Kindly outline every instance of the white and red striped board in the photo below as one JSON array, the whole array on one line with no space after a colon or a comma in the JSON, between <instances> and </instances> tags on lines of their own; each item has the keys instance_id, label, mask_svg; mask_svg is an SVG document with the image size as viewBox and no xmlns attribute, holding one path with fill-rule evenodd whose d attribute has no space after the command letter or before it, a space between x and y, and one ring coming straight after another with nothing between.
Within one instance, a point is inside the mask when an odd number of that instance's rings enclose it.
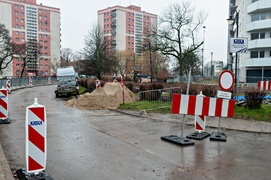
<instances>
[{"instance_id":1,"label":"white and red striped board","mask_svg":"<svg viewBox=\"0 0 271 180\"><path fill-rule=\"evenodd\" d=\"M174 114L178 114L199 115L208 116L227 117L233 117L234 114L235 100L224 99L218 98L214 98L197 96L180 94L175 94L173 95L172 104L172 113Z\"/></svg>"},{"instance_id":2,"label":"white and red striped board","mask_svg":"<svg viewBox=\"0 0 271 180\"><path fill-rule=\"evenodd\" d=\"M33 173L37 174L41 171L45 170L46 166L47 152L47 141L46 139L47 129L46 108L43 106L38 104L37 99L36 97L33 105L27 107L26 110L26 164L26 169L28 173Z\"/></svg>"},{"instance_id":3,"label":"white and red striped board","mask_svg":"<svg viewBox=\"0 0 271 180\"><path fill-rule=\"evenodd\" d=\"M271 81L258 81L258 89L261 90L271 90Z\"/></svg>"},{"instance_id":4,"label":"white and red striped board","mask_svg":"<svg viewBox=\"0 0 271 180\"><path fill-rule=\"evenodd\" d=\"M29 77L29 86L31 86L31 88L33 84L32 79L33 78Z\"/></svg>"},{"instance_id":5,"label":"white and red striped board","mask_svg":"<svg viewBox=\"0 0 271 180\"><path fill-rule=\"evenodd\" d=\"M195 115L195 131L196 131L200 132L205 131L206 117L207 116L199 115Z\"/></svg>"},{"instance_id":6,"label":"white and red striped board","mask_svg":"<svg viewBox=\"0 0 271 180\"><path fill-rule=\"evenodd\" d=\"M48 77L48 84L51 84L51 77Z\"/></svg>"},{"instance_id":7,"label":"white and red striped board","mask_svg":"<svg viewBox=\"0 0 271 180\"><path fill-rule=\"evenodd\" d=\"M8 117L8 90L6 89L2 89L4 88L0 89L0 119L7 119Z\"/></svg>"},{"instance_id":8,"label":"white and red striped board","mask_svg":"<svg viewBox=\"0 0 271 180\"><path fill-rule=\"evenodd\" d=\"M6 88L9 94L11 91L11 84L9 79L7 79L6 84Z\"/></svg>"}]
</instances>

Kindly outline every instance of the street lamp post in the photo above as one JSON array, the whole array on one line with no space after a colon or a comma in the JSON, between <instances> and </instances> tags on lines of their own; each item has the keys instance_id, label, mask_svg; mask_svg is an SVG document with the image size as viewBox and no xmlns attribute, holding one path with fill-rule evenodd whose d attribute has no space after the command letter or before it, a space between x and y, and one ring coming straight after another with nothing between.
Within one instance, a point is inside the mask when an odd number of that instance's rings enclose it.
<instances>
[{"instance_id":1,"label":"street lamp post","mask_svg":"<svg viewBox=\"0 0 271 180\"><path fill-rule=\"evenodd\" d=\"M228 24L232 25L235 21L236 27L236 36L238 39L238 29L239 13L235 10L237 9L232 9L235 11L236 15L234 19L233 20L232 14L228 20L227 18ZM237 86L237 79L238 75L236 74L238 73L237 70L238 61L237 63L238 59L238 55L236 51L235 58L235 77L234 82L235 80L235 86Z\"/></svg>"},{"instance_id":2,"label":"street lamp post","mask_svg":"<svg viewBox=\"0 0 271 180\"><path fill-rule=\"evenodd\" d=\"M150 76L151 80L151 84L153 79L152 76L153 78L152 66L153 66L152 62L151 49L151 42L149 42L149 46L150 56L150 74L151 78Z\"/></svg>"},{"instance_id":3,"label":"street lamp post","mask_svg":"<svg viewBox=\"0 0 271 180\"><path fill-rule=\"evenodd\" d=\"M213 52L211 52L211 74L212 84L213 82L213 69L214 71L213 64Z\"/></svg>"},{"instance_id":4,"label":"street lamp post","mask_svg":"<svg viewBox=\"0 0 271 180\"><path fill-rule=\"evenodd\" d=\"M206 26L203 26L203 31L204 29L203 34L203 42L202 55L202 72L201 73L203 78L203 67L204 69L203 65L204 66L203 62L204 58L204 49L205 35L205 30Z\"/></svg>"}]
</instances>

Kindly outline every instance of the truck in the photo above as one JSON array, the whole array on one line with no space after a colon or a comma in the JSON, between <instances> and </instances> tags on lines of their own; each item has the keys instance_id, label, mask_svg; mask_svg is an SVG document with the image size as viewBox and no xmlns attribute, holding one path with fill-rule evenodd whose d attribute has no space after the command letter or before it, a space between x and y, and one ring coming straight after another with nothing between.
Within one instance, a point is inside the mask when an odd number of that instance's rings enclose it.
<instances>
[{"instance_id":1,"label":"truck","mask_svg":"<svg viewBox=\"0 0 271 180\"><path fill-rule=\"evenodd\" d=\"M79 95L79 86L78 82L79 80L78 75L75 71L73 66L65 66L63 67L58 67L56 77L57 75L57 88L55 89L55 93L56 97L58 97L64 95L70 96L71 95Z\"/></svg>"}]
</instances>

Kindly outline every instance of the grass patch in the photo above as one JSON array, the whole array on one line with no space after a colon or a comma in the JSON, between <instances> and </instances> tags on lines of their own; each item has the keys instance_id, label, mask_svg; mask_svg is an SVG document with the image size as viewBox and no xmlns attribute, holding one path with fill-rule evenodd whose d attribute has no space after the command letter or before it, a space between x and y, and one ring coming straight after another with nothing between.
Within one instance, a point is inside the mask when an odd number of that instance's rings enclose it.
<instances>
[{"instance_id":1,"label":"grass patch","mask_svg":"<svg viewBox=\"0 0 271 180\"><path fill-rule=\"evenodd\" d=\"M271 105L267 104L262 104L259 109L246 109L245 107L241 107L237 106L235 107L234 116L235 118L248 119L253 120L257 120L271 122Z\"/></svg>"},{"instance_id":2,"label":"grass patch","mask_svg":"<svg viewBox=\"0 0 271 180\"><path fill-rule=\"evenodd\" d=\"M262 121L271 122L271 105L267 104L262 104L260 108L258 109L246 109L245 107L239 106L235 106L234 117L235 118L245 119L248 120L257 120ZM171 113L171 103L167 103L159 101L141 101L139 102L134 102L130 103L122 104L117 108L121 109L134 110L139 110L152 109L154 110L148 110L148 112L163 113ZM154 109L154 108L159 107L161 107L161 103L163 103L162 105L167 107L156 109Z\"/></svg>"},{"instance_id":3,"label":"grass patch","mask_svg":"<svg viewBox=\"0 0 271 180\"><path fill-rule=\"evenodd\" d=\"M79 86L79 94L83 94L83 92L87 89L82 86Z\"/></svg>"}]
</instances>

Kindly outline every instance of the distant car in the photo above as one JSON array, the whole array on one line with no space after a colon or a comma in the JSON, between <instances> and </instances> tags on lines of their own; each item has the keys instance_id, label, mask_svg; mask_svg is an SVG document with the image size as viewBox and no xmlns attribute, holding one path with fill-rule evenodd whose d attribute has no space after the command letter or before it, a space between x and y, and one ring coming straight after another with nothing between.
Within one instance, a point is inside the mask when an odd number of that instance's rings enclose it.
<instances>
[{"instance_id":1,"label":"distant car","mask_svg":"<svg viewBox=\"0 0 271 180\"><path fill-rule=\"evenodd\" d=\"M87 78L87 76L85 75L81 75L78 77L83 78Z\"/></svg>"}]
</instances>

